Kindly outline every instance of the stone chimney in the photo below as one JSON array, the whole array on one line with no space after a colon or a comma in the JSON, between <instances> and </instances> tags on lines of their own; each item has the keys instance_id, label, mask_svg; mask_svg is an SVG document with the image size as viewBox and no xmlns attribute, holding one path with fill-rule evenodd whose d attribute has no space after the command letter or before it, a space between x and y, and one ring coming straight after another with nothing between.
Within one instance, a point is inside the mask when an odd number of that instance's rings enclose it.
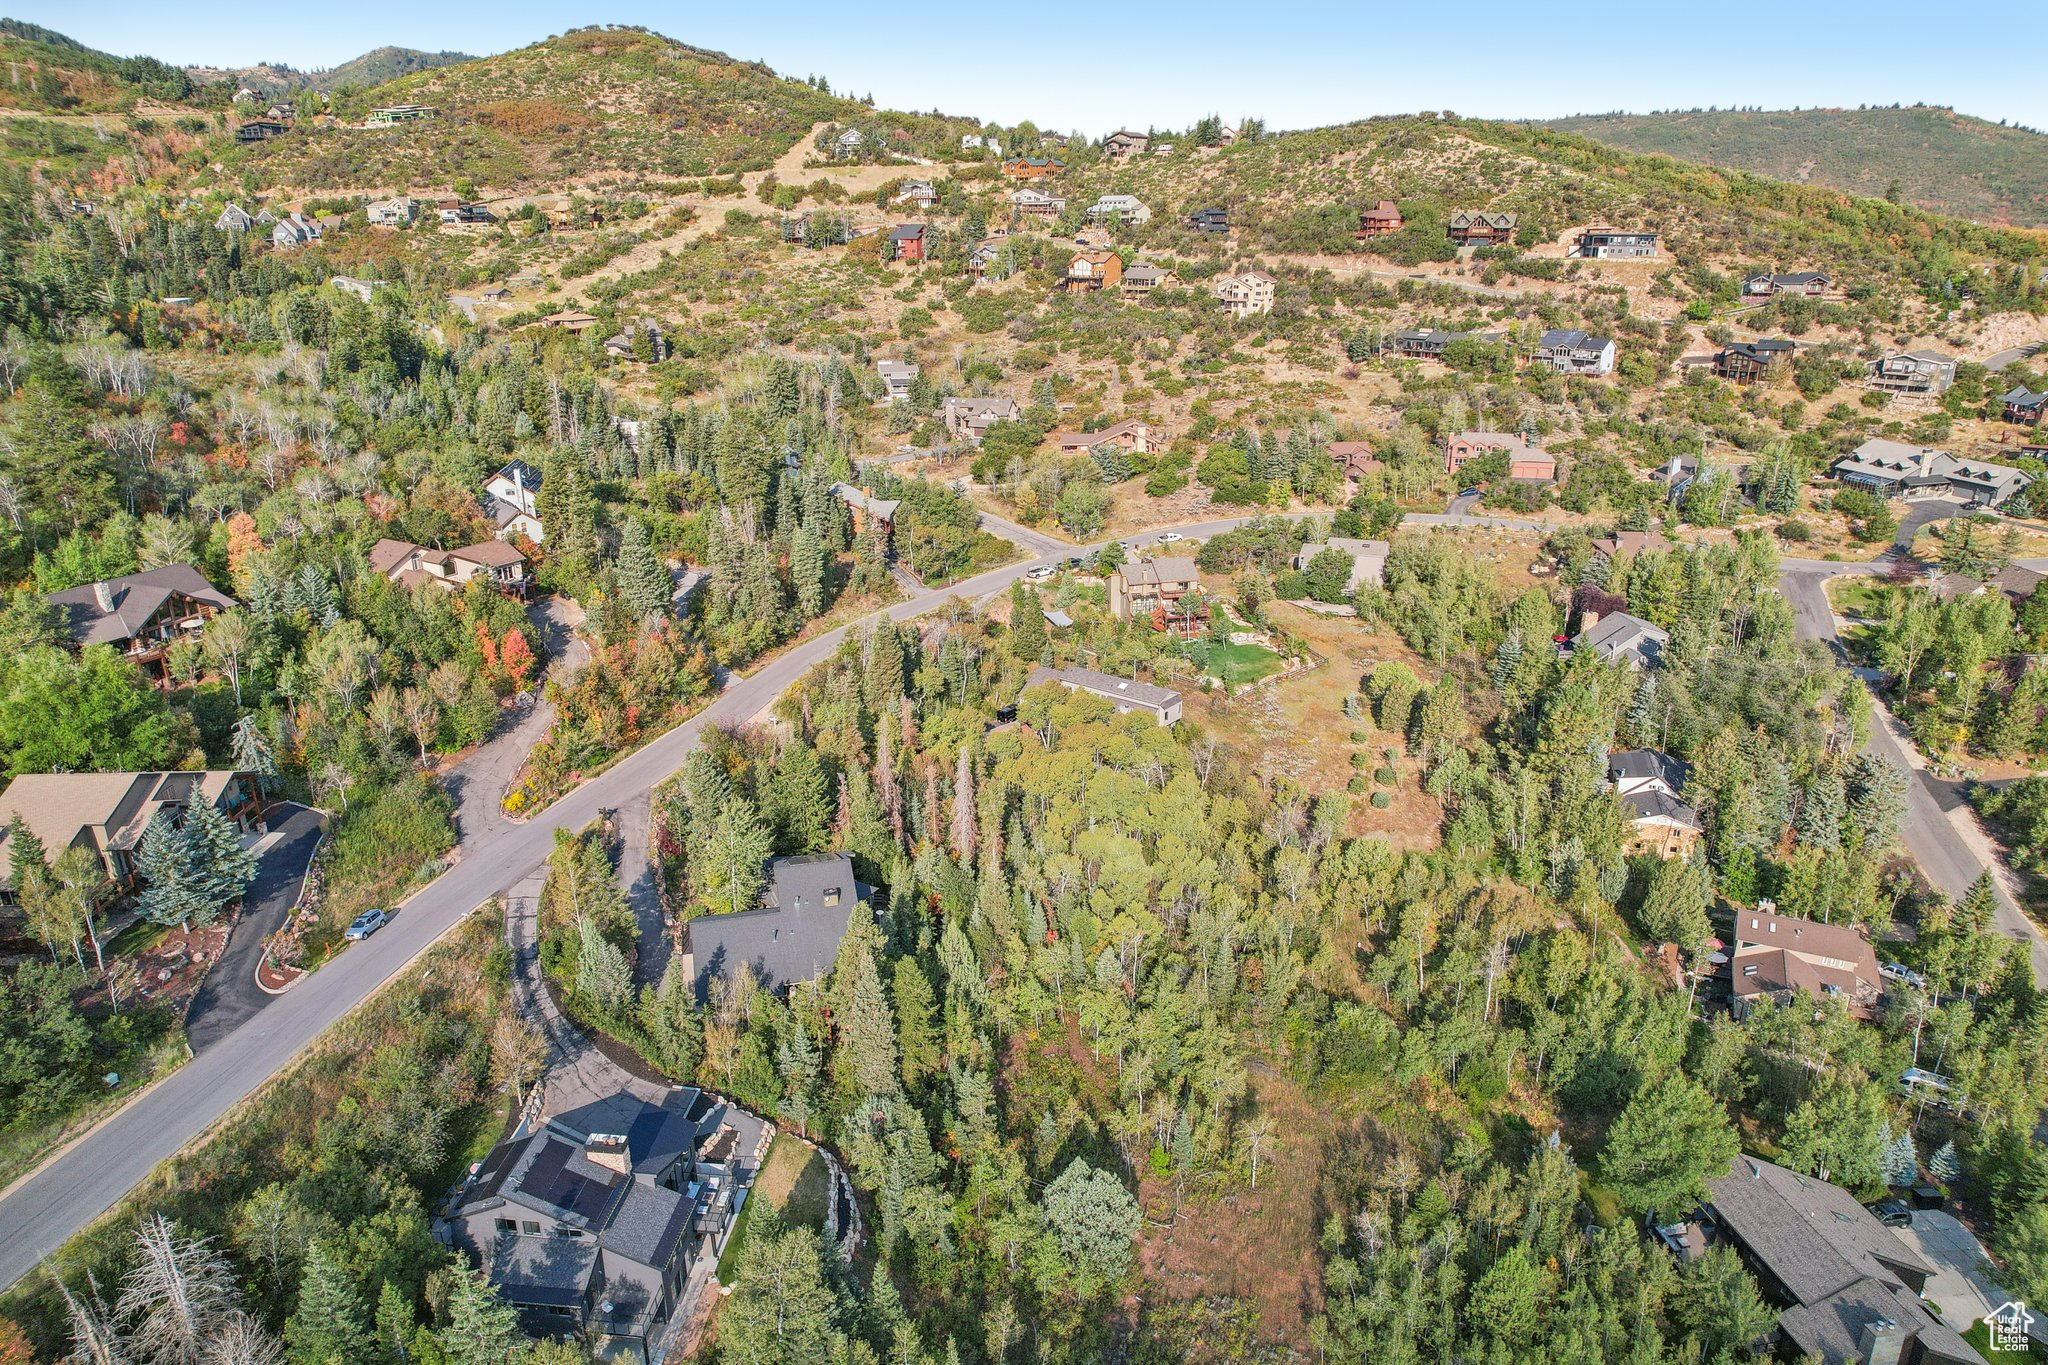
<instances>
[{"instance_id":1,"label":"stone chimney","mask_svg":"<svg viewBox=\"0 0 2048 1365\"><path fill-rule=\"evenodd\" d=\"M625 1134L592 1134L585 1146L585 1158L593 1163L622 1175L630 1175L630 1164Z\"/></svg>"},{"instance_id":2,"label":"stone chimney","mask_svg":"<svg viewBox=\"0 0 2048 1365\"><path fill-rule=\"evenodd\" d=\"M1932 461L1937 452L1931 448L1922 447L1918 454L1916 472L1922 476L1931 474Z\"/></svg>"},{"instance_id":3,"label":"stone chimney","mask_svg":"<svg viewBox=\"0 0 2048 1365\"><path fill-rule=\"evenodd\" d=\"M112 583L105 581L97 581L92 584L94 598L100 610L104 613L110 613L114 611L116 603L116 595Z\"/></svg>"},{"instance_id":4,"label":"stone chimney","mask_svg":"<svg viewBox=\"0 0 2048 1365\"><path fill-rule=\"evenodd\" d=\"M1583 609L1580 618L1580 629L1582 634L1592 630L1597 623L1602 619L1602 612L1592 609Z\"/></svg>"},{"instance_id":5,"label":"stone chimney","mask_svg":"<svg viewBox=\"0 0 2048 1365\"><path fill-rule=\"evenodd\" d=\"M1881 1318L1864 1325L1860 1335L1859 1354L1866 1365L1898 1365L1902 1358L1905 1341L1905 1335L1899 1323L1893 1320Z\"/></svg>"}]
</instances>

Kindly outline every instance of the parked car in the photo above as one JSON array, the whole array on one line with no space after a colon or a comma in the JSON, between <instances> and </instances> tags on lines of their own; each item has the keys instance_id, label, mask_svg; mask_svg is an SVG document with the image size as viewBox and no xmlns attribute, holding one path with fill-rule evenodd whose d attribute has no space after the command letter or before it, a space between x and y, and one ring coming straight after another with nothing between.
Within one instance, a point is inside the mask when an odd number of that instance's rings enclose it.
<instances>
[{"instance_id":1,"label":"parked car","mask_svg":"<svg viewBox=\"0 0 2048 1365\"><path fill-rule=\"evenodd\" d=\"M1461 498L1466 498L1478 496L1481 490L1478 486L1464 488L1458 495Z\"/></svg>"},{"instance_id":2,"label":"parked car","mask_svg":"<svg viewBox=\"0 0 2048 1365\"><path fill-rule=\"evenodd\" d=\"M1166 532L1159 536L1159 543L1164 544L1179 542L1185 538L1181 533L1175 532Z\"/></svg>"},{"instance_id":3,"label":"parked car","mask_svg":"<svg viewBox=\"0 0 2048 1365\"><path fill-rule=\"evenodd\" d=\"M1913 1221L1912 1210L1908 1204L1899 1199L1890 1199L1870 1206L1870 1211L1883 1226L1896 1228L1911 1226Z\"/></svg>"},{"instance_id":4,"label":"parked car","mask_svg":"<svg viewBox=\"0 0 2048 1365\"><path fill-rule=\"evenodd\" d=\"M1898 981L1917 989L1926 989L1927 981L1923 974L1897 963L1880 964L1880 975L1886 979Z\"/></svg>"},{"instance_id":5,"label":"parked car","mask_svg":"<svg viewBox=\"0 0 2048 1365\"><path fill-rule=\"evenodd\" d=\"M355 941L365 939L387 924L391 917L387 911L380 909L369 909L360 914L348 925L344 936L346 940Z\"/></svg>"},{"instance_id":6,"label":"parked car","mask_svg":"<svg viewBox=\"0 0 2048 1365\"><path fill-rule=\"evenodd\" d=\"M1053 577L1057 571L1056 567L1051 565L1040 565L1028 571L1027 578L1041 581Z\"/></svg>"}]
</instances>

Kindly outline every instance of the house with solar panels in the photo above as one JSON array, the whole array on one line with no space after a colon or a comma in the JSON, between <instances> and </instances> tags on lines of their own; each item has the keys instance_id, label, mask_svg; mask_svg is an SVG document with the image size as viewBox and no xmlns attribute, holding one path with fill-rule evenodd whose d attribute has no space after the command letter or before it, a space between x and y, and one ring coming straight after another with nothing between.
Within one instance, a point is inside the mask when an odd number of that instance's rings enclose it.
<instances>
[{"instance_id":1,"label":"house with solar panels","mask_svg":"<svg viewBox=\"0 0 2048 1365\"><path fill-rule=\"evenodd\" d=\"M718 1254L730 1229L745 1171L720 1145L725 1105L693 1087L679 1087L654 1104L624 1092L560 1113L495 1147L462 1192L450 1218L451 1241L477 1260L500 1295L519 1310L524 1327L537 1335L589 1334L601 1340L608 1359L658 1359L696 1263Z\"/></svg>"}]
</instances>

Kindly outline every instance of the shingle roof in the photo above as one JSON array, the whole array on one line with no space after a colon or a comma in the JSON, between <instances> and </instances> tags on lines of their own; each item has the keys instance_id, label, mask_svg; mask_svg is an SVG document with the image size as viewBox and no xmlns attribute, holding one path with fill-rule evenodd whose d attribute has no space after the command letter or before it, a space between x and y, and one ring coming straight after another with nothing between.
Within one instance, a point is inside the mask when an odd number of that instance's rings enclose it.
<instances>
[{"instance_id":1,"label":"shingle roof","mask_svg":"<svg viewBox=\"0 0 2048 1365\"><path fill-rule=\"evenodd\" d=\"M823 974L831 968L856 906L864 901L867 890L856 881L850 854L833 853L771 860L763 908L736 913L702 916L689 922L689 941L694 969L693 985L699 1000L707 998L712 980L749 961L762 985L774 991Z\"/></svg>"},{"instance_id":2,"label":"shingle roof","mask_svg":"<svg viewBox=\"0 0 2048 1365\"><path fill-rule=\"evenodd\" d=\"M688 1229L695 1202L677 1191L633 1181L601 1236L604 1248L654 1268L665 1267Z\"/></svg>"},{"instance_id":3,"label":"shingle roof","mask_svg":"<svg viewBox=\"0 0 2048 1365\"><path fill-rule=\"evenodd\" d=\"M1081 667L1051 668L1036 665L1027 677L1026 688L1052 683L1084 691L1116 701L1160 712L1181 702L1180 694L1174 690Z\"/></svg>"},{"instance_id":4,"label":"shingle roof","mask_svg":"<svg viewBox=\"0 0 2048 1365\"><path fill-rule=\"evenodd\" d=\"M1604 658L1627 658L1649 665L1660 661L1662 649L1669 641L1668 634L1653 624L1624 612L1614 612L1602 617L1577 637L1576 644L1580 647L1593 649Z\"/></svg>"},{"instance_id":5,"label":"shingle roof","mask_svg":"<svg viewBox=\"0 0 2048 1365\"><path fill-rule=\"evenodd\" d=\"M1697 812L1684 802L1660 790L1647 789L1630 793L1624 799L1631 808L1633 820L1637 823L1661 823L1701 832L1705 828Z\"/></svg>"},{"instance_id":6,"label":"shingle roof","mask_svg":"<svg viewBox=\"0 0 2048 1365\"><path fill-rule=\"evenodd\" d=\"M1660 779L1674 792L1683 790L1689 771L1685 763L1659 751L1646 749L1632 749L1609 753L1607 761L1609 781Z\"/></svg>"},{"instance_id":7,"label":"shingle roof","mask_svg":"<svg viewBox=\"0 0 2048 1365\"><path fill-rule=\"evenodd\" d=\"M196 568L188 564L169 565L105 581L114 602L111 610L100 607L96 585L88 584L47 595L45 601L62 611L75 644L82 646L98 643L118 643L131 639L175 592L223 610L234 608L236 601L212 586Z\"/></svg>"}]
</instances>

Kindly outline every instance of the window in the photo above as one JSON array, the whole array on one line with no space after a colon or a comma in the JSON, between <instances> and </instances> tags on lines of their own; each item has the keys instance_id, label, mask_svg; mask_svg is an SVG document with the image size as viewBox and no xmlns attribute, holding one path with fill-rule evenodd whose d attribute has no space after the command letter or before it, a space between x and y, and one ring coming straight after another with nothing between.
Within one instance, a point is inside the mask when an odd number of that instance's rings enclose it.
<instances>
[{"instance_id":1,"label":"window","mask_svg":"<svg viewBox=\"0 0 2048 1365\"><path fill-rule=\"evenodd\" d=\"M528 1235L538 1235L542 1230L540 1225L537 1221L527 1220L522 1222L521 1228L522 1232Z\"/></svg>"},{"instance_id":2,"label":"window","mask_svg":"<svg viewBox=\"0 0 2048 1365\"><path fill-rule=\"evenodd\" d=\"M517 1225L514 1220L507 1218L498 1218L496 1222L496 1228L501 1233L517 1233Z\"/></svg>"},{"instance_id":3,"label":"window","mask_svg":"<svg viewBox=\"0 0 2048 1365\"><path fill-rule=\"evenodd\" d=\"M1746 977L1752 977L1757 975L1759 971L1759 966L1755 964L1750 964L1743 967L1743 975Z\"/></svg>"}]
</instances>

